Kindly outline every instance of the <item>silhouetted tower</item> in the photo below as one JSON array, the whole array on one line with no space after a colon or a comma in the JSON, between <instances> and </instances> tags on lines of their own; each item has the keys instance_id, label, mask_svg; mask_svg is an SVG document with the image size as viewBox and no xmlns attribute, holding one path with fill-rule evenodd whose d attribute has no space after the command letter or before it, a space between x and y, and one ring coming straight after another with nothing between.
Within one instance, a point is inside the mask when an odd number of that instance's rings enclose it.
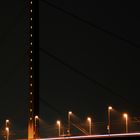
<instances>
[{"instance_id":1,"label":"silhouetted tower","mask_svg":"<svg viewBox=\"0 0 140 140\"><path fill-rule=\"evenodd\" d=\"M29 110L28 115L29 113L28 120L28 139L30 139L37 138L39 133L39 126L38 122L35 121L35 116L39 116L39 23L38 25L39 19L39 1L37 0L28 0L28 24L29 22L28 31L28 35L29 33L28 40L28 61L29 85L29 103L28 101Z\"/></svg>"}]
</instances>

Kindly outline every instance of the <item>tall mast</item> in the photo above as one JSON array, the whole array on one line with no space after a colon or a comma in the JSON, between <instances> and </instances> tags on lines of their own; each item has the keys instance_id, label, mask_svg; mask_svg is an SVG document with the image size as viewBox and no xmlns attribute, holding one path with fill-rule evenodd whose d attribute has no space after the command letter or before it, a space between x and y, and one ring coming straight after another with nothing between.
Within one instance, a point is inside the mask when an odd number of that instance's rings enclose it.
<instances>
[{"instance_id":1,"label":"tall mast","mask_svg":"<svg viewBox=\"0 0 140 140\"><path fill-rule=\"evenodd\" d=\"M29 97L28 106L28 139L38 138L39 128L38 123L36 124L35 120L35 116L39 116L39 1L37 0L28 0L28 21L29 25L28 29L29 34L28 39L28 72L29 76L28 99Z\"/></svg>"}]
</instances>

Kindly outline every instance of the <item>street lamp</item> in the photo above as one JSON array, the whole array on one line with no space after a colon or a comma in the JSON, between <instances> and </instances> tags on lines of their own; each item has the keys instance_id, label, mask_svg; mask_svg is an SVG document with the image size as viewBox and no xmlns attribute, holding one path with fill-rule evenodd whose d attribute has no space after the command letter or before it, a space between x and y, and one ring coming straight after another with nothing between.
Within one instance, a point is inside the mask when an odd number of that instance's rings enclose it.
<instances>
[{"instance_id":1,"label":"street lamp","mask_svg":"<svg viewBox=\"0 0 140 140\"><path fill-rule=\"evenodd\" d=\"M68 132L70 136L71 132L71 127L70 129L71 123L70 125L71 117L70 116L72 115L72 111L69 111L68 114Z\"/></svg>"},{"instance_id":2,"label":"street lamp","mask_svg":"<svg viewBox=\"0 0 140 140\"><path fill-rule=\"evenodd\" d=\"M59 137L61 135L61 131L60 133L61 129L61 122L59 120L56 122L58 126Z\"/></svg>"},{"instance_id":3,"label":"street lamp","mask_svg":"<svg viewBox=\"0 0 140 140\"><path fill-rule=\"evenodd\" d=\"M107 130L108 128L108 133L109 135L111 131L111 127L110 116L112 108L111 106L108 106L108 125Z\"/></svg>"},{"instance_id":4,"label":"street lamp","mask_svg":"<svg viewBox=\"0 0 140 140\"><path fill-rule=\"evenodd\" d=\"M5 126L8 127L9 122L8 118L5 122Z\"/></svg>"},{"instance_id":5,"label":"street lamp","mask_svg":"<svg viewBox=\"0 0 140 140\"><path fill-rule=\"evenodd\" d=\"M128 114L126 113L124 113L123 116L125 119L125 132L128 133Z\"/></svg>"},{"instance_id":6,"label":"street lamp","mask_svg":"<svg viewBox=\"0 0 140 140\"><path fill-rule=\"evenodd\" d=\"M5 128L6 132L6 140L9 140L9 127L7 127Z\"/></svg>"},{"instance_id":7,"label":"street lamp","mask_svg":"<svg viewBox=\"0 0 140 140\"><path fill-rule=\"evenodd\" d=\"M89 123L89 133L91 136L91 118L89 117L87 117L87 119Z\"/></svg>"},{"instance_id":8,"label":"street lamp","mask_svg":"<svg viewBox=\"0 0 140 140\"><path fill-rule=\"evenodd\" d=\"M36 114L35 119L35 127L34 125L35 130L34 133L36 139L37 136L37 122L39 119L39 118Z\"/></svg>"}]
</instances>

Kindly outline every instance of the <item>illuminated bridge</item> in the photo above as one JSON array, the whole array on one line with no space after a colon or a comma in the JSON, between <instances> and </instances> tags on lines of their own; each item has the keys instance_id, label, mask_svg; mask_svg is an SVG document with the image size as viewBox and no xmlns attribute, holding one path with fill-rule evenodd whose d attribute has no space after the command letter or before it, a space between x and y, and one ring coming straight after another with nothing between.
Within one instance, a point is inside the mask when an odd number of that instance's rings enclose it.
<instances>
[{"instance_id":1,"label":"illuminated bridge","mask_svg":"<svg viewBox=\"0 0 140 140\"><path fill-rule=\"evenodd\" d=\"M41 120L39 113L39 62L39 22L39 16L38 14L39 10L38 6L40 1L36 0L36 1L29 0L28 6L29 8L29 30L28 47L28 51L29 75L29 103L28 101L29 107L28 128L28 139L35 139L39 138L39 124ZM59 119L56 123L58 131L58 137L56 138L47 138L48 140L71 139L99 139L114 138L137 137L135 136L140 137L140 133L128 133L129 131L129 114L126 113L122 114L123 118L123 126L125 133L123 134L112 134L112 129L113 123L111 119L111 114L113 110L113 106L108 106L107 110L108 114L107 119L107 124L108 125L104 124L106 128L108 134L100 135L92 135L92 130L95 122L92 119L92 117L87 117L87 124L86 129L78 124L73 123L74 119L72 118L73 112L71 111L68 112L68 123L66 127L65 125L65 131L64 129L61 133L62 128L62 124L60 120ZM83 133L86 136L71 136L72 134L72 126ZM87 78L91 81L95 82L82 73L80 74ZM98 83L95 84L97 84L103 88L105 87ZM64 64L62 61L58 60L59 62ZM111 92L110 89L105 88ZM64 136L62 138L62 134L63 132ZM68 64L67 66L72 69ZM75 72L79 72L77 71L74 69ZM70 16L70 13L66 13L69 14ZM43 49L40 50L44 51ZM48 3L49 4L51 5L52 4ZM72 13L71 16L73 16ZM80 19L78 20L83 20L81 19ZM43 139L41 140L46 140L44 139Z\"/></svg>"},{"instance_id":2,"label":"illuminated bridge","mask_svg":"<svg viewBox=\"0 0 140 140\"><path fill-rule=\"evenodd\" d=\"M140 133L131 133L127 134L118 134L104 135L98 135L84 136L76 136L64 138L62 137L58 138L54 138L42 139L39 140L81 140L83 139L85 140L89 140L92 139L90 140L95 139L123 139L127 138L125 139L130 138L128 139L139 138L140 137Z\"/></svg>"}]
</instances>

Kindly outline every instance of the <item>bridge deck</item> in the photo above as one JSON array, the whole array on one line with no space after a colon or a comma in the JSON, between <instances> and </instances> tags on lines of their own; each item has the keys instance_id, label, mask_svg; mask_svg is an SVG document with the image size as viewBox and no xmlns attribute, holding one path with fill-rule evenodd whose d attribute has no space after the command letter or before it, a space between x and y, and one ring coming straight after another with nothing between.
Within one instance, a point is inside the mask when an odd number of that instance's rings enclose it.
<instances>
[{"instance_id":1,"label":"bridge deck","mask_svg":"<svg viewBox=\"0 0 140 140\"><path fill-rule=\"evenodd\" d=\"M39 139L40 140L85 140L100 139L123 139L128 138L126 139L130 138L128 139L139 138L140 140L140 133L126 133L128 134L124 133L126 134L112 134L108 135L108 134L101 135L97 135L83 136L78 136L64 137L49 138Z\"/></svg>"}]
</instances>

